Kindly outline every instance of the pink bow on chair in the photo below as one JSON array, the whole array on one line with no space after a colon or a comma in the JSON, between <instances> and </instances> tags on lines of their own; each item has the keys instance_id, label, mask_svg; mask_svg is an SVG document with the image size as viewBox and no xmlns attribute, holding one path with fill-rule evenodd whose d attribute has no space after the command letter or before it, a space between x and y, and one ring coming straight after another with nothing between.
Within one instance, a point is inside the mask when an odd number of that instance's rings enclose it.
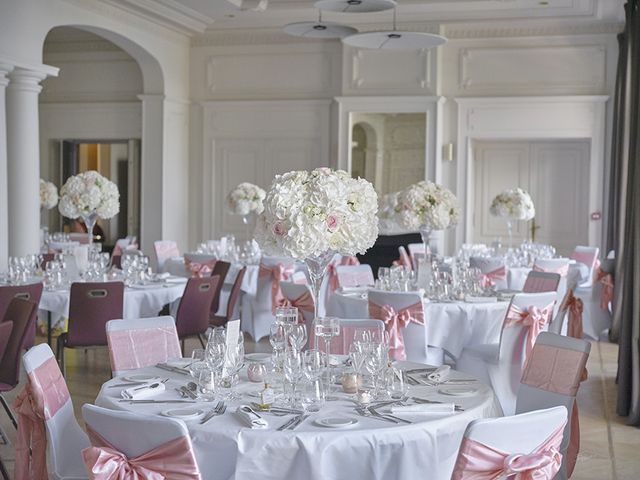
<instances>
[{"instance_id":1,"label":"pink bow on chair","mask_svg":"<svg viewBox=\"0 0 640 480\"><path fill-rule=\"evenodd\" d=\"M501 280L506 281L507 277L507 270L504 265L492 271L481 274L480 279L481 285L483 288L487 288L495 286L497 280Z\"/></svg>"},{"instance_id":2,"label":"pink bow on chair","mask_svg":"<svg viewBox=\"0 0 640 480\"><path fill-rule=\"evenodd\" d=\"M568 321L567 336L580 339L583 339L583 307L584 309L583 301L575 296L572 289L569 289L564 299L560 309L568 311Z\"/></svg>"},{"instance_id":3,"label":"pink bow on chair","mask_svg":"<svg viewBox=\"0 0 640 480\"><path fill-rule=\"evenodd\" d=\"M596 276L596 282L600 282L602 284L602 288L600 306L604 310L608 310L609 304L613 301L614 293L614 283L613 276L609 273L603 271L602 269L598 268Z\"/></svg>"},{"instance_id":4,"label":"pink bow on chair","mask_svg":"<svg viewBox=\"0 0 640 480\"><path fill-rule=\"evenodd\" d=\"M272 305L272 310L275 315L275 308L283 303L284 298L280 286L280 281L287 281L294 272L294 265L285 265L281 264L271 266L263 264L260 264L259 269L259 277L263 277L267 276L271 278L272 285L271 289Z\"/></svg>"},{"instance_id":5,"label":"pink bow on chair","mask_svg":"<svg viewBox=\"0 0 640 480\"><path fill-rule=\"evenodd\" d=\"M293 300L285 299L282 302L282 306L292 307L296 307L298 310L298 324L304 324L304 317L303 312L308 312L313 314L315 310L315 305L313 297L310 291L306 290L303 294Z\"/></svg>"},{"instance_id":6,"label":"pink bow on chair","mask_svg":"<svg viewBox=\"0 0 640 480\"><path fill-rule=\"evenodd\" d=\"M392 306L387 304L380 306L370 302L369 305L369 313L371 318L382 320L385 325L385 330L389 335L389 353L391 357L397 360L406 360L406 355L402 330L411 322L424 326L424 314L422 302L417 303L396 311Z\"/></svg>"},{"instance_id":7,"label":"pink bow on chair","mask_svg":"<svg viewBox=\"0 0 640 480\"><path fill-rule=\"evenodd\" d=\"M562 455L559 451L563 436L564 424L557 429L539 446L533 452L526 454L509 454L468 438L463 439L454 471L452 480L495 480L503 478L513 478L519 480L552 480L560 469L562 461Z\"/></svg>"},{"instance_id":8,"label":"pink bow on chair","mask_svg":"<svg viewBox=\"0 0 640 480\"><path fill-rule=\"evenodd\" d=\"M529 330L527 340L525 356L528 358L538 336L545 326L553 312L553 303L541 309L535 306L531 306L525 311L514 305L510 306L506 316L506 321L504 326L507 327L518 325L528 326Z\"/></svg>"},{"instance_id":9,"label":"pink bow on chair","mask_svg":"<svg viewBox=\"0 0 640 480\"><path fill-rule=\"evenodd\" d=\"M185 436L179 437L134 458L128 458L122 453L118 451L108 442L96 432L87 425L87 430L94 446L82 450L83 459L92 480L199 480L201 477L194 458L189 438Z\"/></svg>"},{"instance_id":10,"label":"pink bow on chair","mask_svg":"<svg viewBox=\"0 0 640 480\"><path fill-rule=\"evenodd\" d=\"M187 269L191 272L191 277L196 277L203 278L209 276L212 272L216 262L216 260L211 260L203 262L196 262L185 259L185 265Z\"/></svg>"}]
</instances>

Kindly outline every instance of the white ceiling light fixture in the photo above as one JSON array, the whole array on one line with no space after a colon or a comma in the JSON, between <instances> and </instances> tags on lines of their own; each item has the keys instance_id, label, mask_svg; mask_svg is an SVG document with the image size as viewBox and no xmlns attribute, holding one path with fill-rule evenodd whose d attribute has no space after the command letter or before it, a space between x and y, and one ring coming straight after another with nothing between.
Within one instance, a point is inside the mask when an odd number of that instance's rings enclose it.
<instances>
[{"instance_id":1,"label":"white ceiling light fixture","mask_svg":"<svg viewBox=\"0 0 640 480\"><path fill-rule=\"evenodd\" d=\"M334 39L341 38L358 33L357 29L349 26L333 22L323 22L321 10L317 22L300 22L288 24L283 27L283 31L289 35L308 38L325 39Z\"/></svg>"},{"instance_id":2,"label":"white ceiling light fixture","mask_svg":"<svg viewBox=\"0 0 640 480\"><path fill-rule=\"evenodd\" d=\"M396 0L316 0L313 5L320 10L327 11L349 13L368 13L385 11L396 7Z\"/></svg>"},{"instance_id":3,"label":"white ceiling light fixture","mask_svg":"<svg viewBox=\"0 0 640 480\"><path fill-rule=\"evenodd\" d=\"M393 30L389 31L375 31L355 34L342 39L343 43L352 47L369 49L390 50L417 50L433 48L446 43L447 39L440 35L420 32L398 31L396 24L396 9L394 9L393 16Z\"/></svg>"},{"instance_id":4,"label":"white ceiling light fixture","mask_svg":"<svg viewBox=\"0 0 640 480\"><path fill-rule=\"evenodd\" d=\"M268 6L269 0L226 0L230 3L236 6L239 10L244 11L265 12Z\"/></svg>"}]
</instances>

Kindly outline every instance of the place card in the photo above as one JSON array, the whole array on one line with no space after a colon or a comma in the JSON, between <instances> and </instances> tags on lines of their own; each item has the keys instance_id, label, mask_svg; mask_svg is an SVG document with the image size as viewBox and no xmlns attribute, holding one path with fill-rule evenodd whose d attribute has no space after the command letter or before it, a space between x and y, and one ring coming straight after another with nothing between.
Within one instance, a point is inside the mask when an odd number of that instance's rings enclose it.
<instances>
[{"instance_id":1,"label":"place card","mask_svg":"<svg viewBox=\"0 0 640 480\"><path fill-rule=\"evenodd\" d=\"M237 345L240 331L240 319L228 321L226 328L226 351L228 352L232 351L231 348L233 348ZM231 363L232 358L225 354L224 370L223 375L228 371Z\"/></svg>"}]
</instances>

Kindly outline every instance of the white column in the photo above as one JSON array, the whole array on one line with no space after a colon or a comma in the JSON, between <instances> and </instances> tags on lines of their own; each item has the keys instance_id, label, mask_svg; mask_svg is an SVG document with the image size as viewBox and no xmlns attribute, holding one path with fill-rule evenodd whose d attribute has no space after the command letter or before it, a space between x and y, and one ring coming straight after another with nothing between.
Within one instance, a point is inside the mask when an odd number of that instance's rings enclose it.
<instances>
[{"instance_id":1,"label":"white column","mask_svg":"<svg viewBox=\"0 0 640 480\"><path fill-rule=\"evenodd\" d=\"M7 169L8 191L9 256L24 255L30 253L37 253L39 249L40 209L39 200L39 180L40 176L38 96L42 88L40 82L47 76L46 72L17 67L9 74L10 82L6 90L7 140Z\"/></svg>"},{"instance_id":2,"label":"white column","mask_svg":"<svg viewBox=\"0 0 640 480\"><path fill-rule=\"evenodd\" d=\"M7 177L7 149L5 99L5 88L9 82L7 75L13 68L12 64L0 63L0 271L6 270L9 250L8 201L8 195L7 190L8 186Z\"/></svg>"}]
</instances>

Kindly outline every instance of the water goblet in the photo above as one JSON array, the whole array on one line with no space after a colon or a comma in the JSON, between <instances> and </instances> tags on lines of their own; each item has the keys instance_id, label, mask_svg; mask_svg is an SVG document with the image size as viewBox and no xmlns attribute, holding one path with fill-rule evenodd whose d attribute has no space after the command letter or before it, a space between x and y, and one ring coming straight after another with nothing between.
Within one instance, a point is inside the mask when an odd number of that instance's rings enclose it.
<instances>
[{"instance_id":1,"label":"water goblet","mask_svg":"<svg viewBox=\"0 0 640 480\"><path fill-rule=\"evenodd\" d=\"M307 342L307 332L306 325L302 324L297 324L289 327L288 338L292 349L300 352Z\"/></svg>"}]
</instances>

